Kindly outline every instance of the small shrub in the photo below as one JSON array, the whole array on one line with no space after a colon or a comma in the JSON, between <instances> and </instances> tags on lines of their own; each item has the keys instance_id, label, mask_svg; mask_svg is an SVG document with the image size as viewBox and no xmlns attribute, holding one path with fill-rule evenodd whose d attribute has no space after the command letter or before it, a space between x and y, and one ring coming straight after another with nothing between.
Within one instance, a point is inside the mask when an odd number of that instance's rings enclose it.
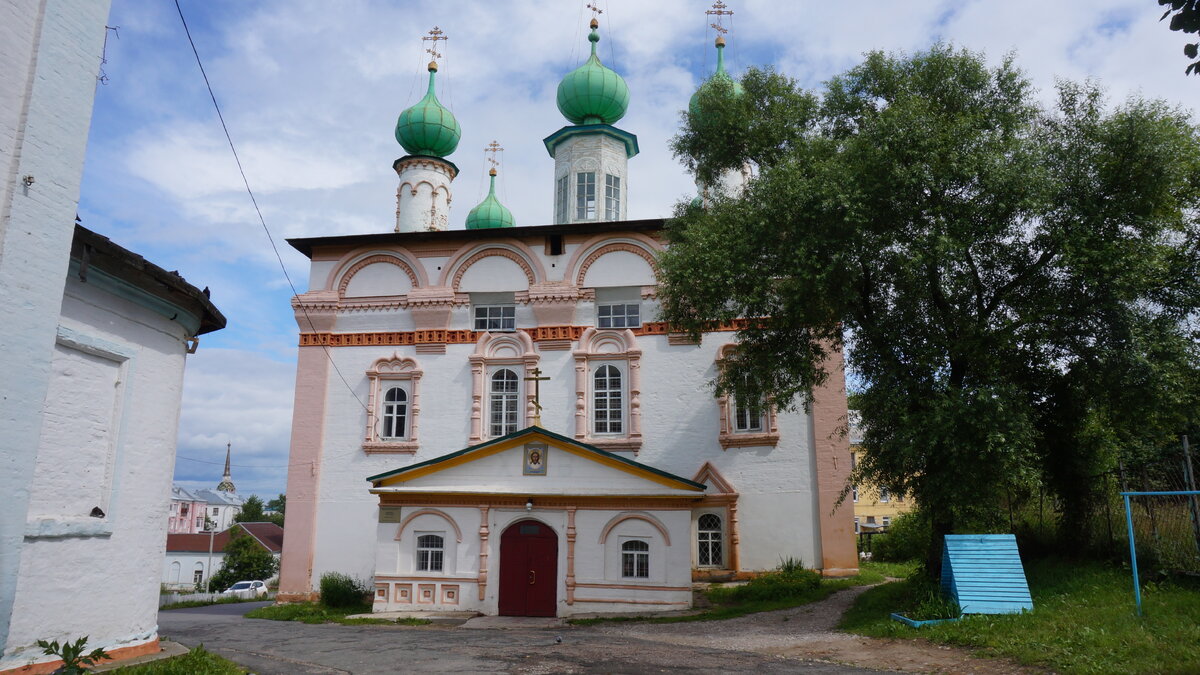
<instances>
[{"instance_id":1,"label":"small shrub","mask_svg":"<svg viewBox=\"0 0 1200 675\"><path fill-rule=\"evenodd\" d=\"M960 606L953 599L945 597L939 590L927 591L914 608L904 614L909 618L915 620L926 620L952 618L958 617L962 614Z\"/></svg>"},{"instance_id":2,"label":"small shrub","mask_svg":"<svg viewBox=\"0 0 1200 675\"><path fill-rule=\"evenodd\" d=\"M800 562L793 559L784 559L776 571L766 573L753 579L744 585L726 589L719 599L739 602L784 600L807 596L820 587L822 577L814 571L804 568Z\"/></svg>"},{"instance_id":3,"label":"small shrub","mask_svg":"<svg viewBox=\"0 0 1200 675\"><path fill-rule=\"evenodd\" d=\"M372 592L366 581L342 573L331 572L322 575L320 582L320 598L323 605L332 608L341 608L356 607L367 604L367 596Z\"/></svg>"},{"instance_id":4,"label":"small shrub","mask_svg":"<svg viewBox=\"0 0 1200 675\"><path fill-rule=\"evenodd\" d=\"M83 652L89 636L85 636L78 639L73 643L69 642L60 643L56 640L48 642L44 640L38 640L36 644L43 649L43 654L57 657L63 661L63 665L54 672L66 675L84 675L87 671L87 667L95 665L98 661L111 658L103 648L97 648L88 653Z\"/></svg>"},{"instance_id":5,"label":"small shrub","mask_svg":"<svg viewBox=\"0 0 1200 675\"><path fill-rule=\"evenodd\" d=\"M931 534L929 521L920 510L901 515L890 525L886 534L874 536L871 547L873 561L900 562L923 559Z\"/></svg>"}]
</instances>

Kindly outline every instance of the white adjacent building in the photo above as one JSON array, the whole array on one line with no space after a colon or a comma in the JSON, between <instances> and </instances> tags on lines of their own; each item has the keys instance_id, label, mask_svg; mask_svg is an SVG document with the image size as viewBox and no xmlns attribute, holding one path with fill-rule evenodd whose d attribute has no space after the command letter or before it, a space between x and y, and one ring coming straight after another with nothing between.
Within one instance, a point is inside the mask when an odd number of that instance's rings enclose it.
<instances>
[{"instance_id":1,"label":"white adjacent building","mask_svg":"<svg viewBox=\"0 0 1200 675\"><path fill-rule=\"evenodd\" d=\"M458 146L458 124L435 96L436 63L430 65L430 93L400 117L395 136L408 154L394 163L400 182L396 227L385 219L376 233L289 240L311 260L309 290L292 301L300 332L280 599L311 599L323 573L340 572L374 580L376 610L473 609L487 614L554 615L689 607L695 580L746 578L792 558L832 576L856 572L852 507L836 503L850 471L844 433L846 406L840 354L827 363L831 377L801 412L782 412L765 401L743 404L713 395L710 383L736 339L738 324L715 328L695 343L658 320L657 256L667 245L663 220L625 220L629 190L638 189L628 161L638 153L638 138L614 125L624 114L630 92L620 76L599 62L595 47L600 37L593 22L591 56L559 85L558 107L570 123L543 140L554 163L554 223L535 227L517 223L492 192L468 214L464 230L448 230L432 215L445 207L456 168L445 158Z\"/></svg>"}]
</instances>

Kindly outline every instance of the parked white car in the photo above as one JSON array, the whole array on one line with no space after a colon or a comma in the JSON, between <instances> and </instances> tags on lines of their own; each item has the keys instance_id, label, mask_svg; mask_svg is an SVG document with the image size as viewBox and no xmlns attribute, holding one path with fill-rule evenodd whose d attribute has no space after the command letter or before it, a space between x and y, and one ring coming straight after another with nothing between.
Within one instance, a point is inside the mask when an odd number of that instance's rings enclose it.
<instances>
[{"instance_id":1,"label":"parked white car","mask_svg":"<svg viewBox=\"0 0 1200 675\"><path fill-rule=\"evenodd\" d=\"M222 592L222 594L235 595L252 595L255 597L260 597L266 595L268 591L265 581L240 581L236 583L229 588Z\"/></svg>"}]
</instances>

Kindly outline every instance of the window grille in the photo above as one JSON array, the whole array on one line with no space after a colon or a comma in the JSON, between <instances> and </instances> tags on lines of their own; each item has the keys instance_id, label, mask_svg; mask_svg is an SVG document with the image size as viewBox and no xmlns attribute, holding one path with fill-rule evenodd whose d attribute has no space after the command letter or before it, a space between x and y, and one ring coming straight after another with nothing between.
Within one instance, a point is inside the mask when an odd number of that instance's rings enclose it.
<instances>
[{"instance_id":1,"label":"window grille","mask_svg":"<svg viewBox=\"0 0 1200 675\"><path fill-rule=\"evenodd\" d=\"M628 578L649 578L649 546L647 542L639 540L630 540L623 543L622 548L622 576Z\"/></svg>"},{"instance_id":2,"label":"window grille","mask_svg":"<svg viewBox=\"0 0 1200 675\"><path fill-rule=\"evenodd\" d=\"M722 541L722 523L720 517L713 514L702 514L698 520L698 565L713 567L720 566L723 560Z\"/></svg>"},{"instance_id":3,"label":"window grille","mask_svg":"<svg viewBox=\"0 0 1200 675\"><path fill-rule=\"evenodd\" d=\"M443 540L441 535L427 534L418 536L417 541L417 571L442 572L444 559Z\"/></svg>"},{"instance_id":4,"label":"window grille","mask_svg":"<svg viewBox=\"0 0 1200 675\"><path fill-rule=\"evenodd\" d=\"M406 432L407 408L407 394L401 387L393 387L386 391L382 414L382 439L403 439Z\"/></svg>"},{"instance_id":5,"label":"window grille","mask_svg":"<svg viewBox=\"0 0 1200 675\"><path fill-rule=\"evenodd\" d=\"M481 331L515 331L515 306L509 305L480 305L475 307L474 324L474 329Z\"/></svg>"},{"instance_id":6,"label":"window grille","mask_svg":"<svg viewBox=\"0 0 1200 675\"><path fill-rule=\"evenodd\" d=\"M595 220L597 215L596 192L596 176L594 172L579 172L577 176L576 199L576 220Z\"/></svg>"},{"instance_id":7,"label":"window grille","mask_svg":"<svg viewBox=\"0 0 1200 675\"><path fill-rule=\"evenodd\" d=\"M623 399L621 371L613 365L604 365L597 370L594 377L593 401L594 405L594 434L619 434L623 432Z\"/></svg>"},{"instance_id":8,"label":"window grille","mask_svg":"<svg viewBox=\"0 0 1200 675\"><path fill-rule=\"evenodd\" d=\"M605 218L609 221L620 220L620 204L621 194L620 177L609 174L606 177L605 195L606 199L605 206Z\"/></svg>"},{"instance_id":9,"label":"window grille","mask_svg":"<svg viewBox=\"0 0 1200 675\"><path fill-rule=\"evenodd\" d=\"M519 381L516 373L508 369L502 369L495 372L491 378L490 413L490 435L495 438L517 431Z\"/></svg>"},{"instance_id":10,"label":"window grille","mask_svg":"<svg viewBox=\"0 0 1200 675\"><path fill-rule=\"evenodd\" d=\"M602 328L632 328L640 326L640 305L635 303L631 304L621 303L617 304L602 304L597 306L597 327Z\"/></svg>"}]
</instances>

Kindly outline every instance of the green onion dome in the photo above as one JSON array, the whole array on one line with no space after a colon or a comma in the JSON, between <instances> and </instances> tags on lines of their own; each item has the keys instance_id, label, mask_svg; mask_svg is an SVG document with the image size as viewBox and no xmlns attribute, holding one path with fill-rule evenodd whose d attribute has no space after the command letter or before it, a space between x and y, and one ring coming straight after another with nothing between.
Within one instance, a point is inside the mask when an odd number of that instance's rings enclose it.
<instances>
[{"instance_id":1,"label":"green onion dome","mask_svg":"<svg viewBox=\"0 0 1200 675\"><path fill-rule=\"evenodd\" d=\"M693 116L700 114L700 99L701 93L716 86L730 87L734 97L740 97L743 92L743 87L726 72L723 55L725 44L724 37L719 36L716 40L717 58L717 69L697 90L692 96L689 103L689 110ZM719 81L722 85L716 85Z\"/></svg>"},{"instance_id":2,"label":"green onion dome","mask_svg":"<svg viewBox=\"0 0 1200 675\"><path fill-rule=\"evenodd\" d=\"M588 38L591 43L591 54L585 63L564 77L557 89L557 105L561 113L570 121L576 124L613 124L625 115L629 101L629 89L621 76L601 63L597 55L598 31L598 22L593 18L591 25L592 30Z\"/></svg>"},{"instance_id":3,"label":"green onion dome","mask_svg":"<svg viewBox=\"0 0 1200 675\"><path fill-rule=\"evenodd\" d=\"M490 178L490 186L489 193L484 200L470 211L466 219L466 229L472 230L477 229L484 229L514 227L515 221L510 211L500 203L495 194L496 171L493 167L489 172Z\"/></svg>"},{"instance_id":4,"label":"green onion dome","mask_svg":"<svg viewBox=\"0 0 1200 675\"><path fill-rule=\"evenodd\" d=\"M403 111L398 119L395 131L395 138L409 154L444 157L452 153L458 145L461 135L461 128L453 114L438 101L435 94L435 76L437 69L437 63L432 61L429 65L429 81L427 93L418 103Z\"/></svg>"}]
</instances>

